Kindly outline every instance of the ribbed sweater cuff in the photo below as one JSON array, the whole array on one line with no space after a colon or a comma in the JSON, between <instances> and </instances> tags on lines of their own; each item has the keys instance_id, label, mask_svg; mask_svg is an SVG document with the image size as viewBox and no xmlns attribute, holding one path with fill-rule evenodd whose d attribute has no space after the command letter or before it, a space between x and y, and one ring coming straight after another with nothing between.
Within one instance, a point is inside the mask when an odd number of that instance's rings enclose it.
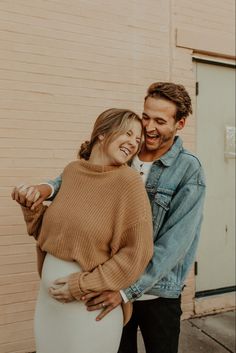
<instances>
[{"instance_id":1,"label":"ribbed sweater cuff","mask_svg":"<svg viewBox=\"0 0 236 353\"><path fill-rule=\"evenodd\" d=\"M32 210L28 207L26 207L22 205L21 206L22 211L24 216L25 221L31 220L34 217L41 216L41 214L43 214L47 207L46 205L40 204L33 210Z\"/></svg>"},{"instance_id":2,"label":"ribbed sweater cuff","mask_svg":"<svg viewBox=\"0 0 236 353\"><path fill-rule=\"evenodd\" d=\"M81 296L84 294L81 289L79 285L79 278L80 274L78 273L74 273L69 276L68 287L69 285L69 290L71 294L75 299L80 300Z\"/></svg>"},{"instance_id":3,"label":"ribbed sweater cuff","mask_svg":"<svg viewBox=\"0 0 236 353\"><path fill-rule=\"evenodd\" d=\"M33 215L35 215L35 212L30 209L30 208L20 205L24 216L24 218L26 221L32 218Z\"/></svg>"},{"instance_id":4,"label":"ribbed sweater cuff","mask_svg":"<svg viewBox=\"0 0 236 353\"><path fill-rule=\"evenodd\" d=\"M27 230L28 234L34 236L36 240L40 231L43 215L47 208L47 206L45 205L39 204L32 212L32 210L26 207L22 206L21 207L24 217L25 223L26 221Z\"/></svg>"}]
</instances>

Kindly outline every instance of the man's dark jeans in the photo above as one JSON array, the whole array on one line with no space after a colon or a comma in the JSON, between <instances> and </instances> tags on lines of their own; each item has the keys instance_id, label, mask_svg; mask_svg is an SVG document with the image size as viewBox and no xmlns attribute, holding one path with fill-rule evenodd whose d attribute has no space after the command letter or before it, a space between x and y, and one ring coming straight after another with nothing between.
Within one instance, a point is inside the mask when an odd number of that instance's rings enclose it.
<instances>
[{"instance_id":1,"label":"man's dark jeans","mask_svg":"<svg viewBox=\"0 0 236 353\"><path fill-rule=\"evenodd\" d=\"M118 353L137 353L137 329L139 325L141 331L146 349L146 353L178 353L178 345L180 329L180 318L182 313L181 308L181 297L180 297L176 299L159 298L151 300L141 301L137 301L133 303L133 313L131 318L127 325L124 327L119 350Z\"/></svg>"}]
</instances>

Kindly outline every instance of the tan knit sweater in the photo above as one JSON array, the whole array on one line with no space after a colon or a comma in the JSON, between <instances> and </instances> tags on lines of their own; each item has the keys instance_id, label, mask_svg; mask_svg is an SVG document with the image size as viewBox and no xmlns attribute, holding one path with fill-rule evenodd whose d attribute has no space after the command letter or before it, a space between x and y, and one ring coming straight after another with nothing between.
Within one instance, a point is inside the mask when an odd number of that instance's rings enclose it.
<instances>
[{"instance_id":1,"label":"tan knit sweater","mask_svg":"<svg viewBox=\"0 0 236 353\"><path fill-rule=\"evenodd\" d=\"M24 217L27 224L28 233L37 239L38 246L43 252L47 252L61 259L78 262L84 272L71 274L69 280L69 289L74 297L79 300L82 295L91 291L118 290L125 288L137 280L147 265L153 253L152 222L150 204L142 181L137 172L127 166L98 166L86 161L81 160L72 162L63 170L61 187L56 197L49 207L40 205L35 212L23 207ZM39 267L41 270L43 257L39 257Z\"/></svg>"}]
</instances>

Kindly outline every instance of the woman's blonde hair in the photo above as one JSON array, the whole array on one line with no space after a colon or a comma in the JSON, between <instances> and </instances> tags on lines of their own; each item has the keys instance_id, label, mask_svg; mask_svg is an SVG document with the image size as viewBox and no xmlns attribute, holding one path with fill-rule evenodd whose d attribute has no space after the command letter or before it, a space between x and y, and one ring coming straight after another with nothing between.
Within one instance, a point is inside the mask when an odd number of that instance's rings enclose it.
<instances>
[{"instance_id":1,"label":"woman's blonde hair","mask_svg":"<svg viewBox=\"0 0 236 353\"><path fill-rule=\"evenodd\" d=\"M78 158L82 159L89 160L90 156L92 150L94 145L98 142L100 136L104 136L104 147L112 141L115 137L120 135L128 131L130 123L136 120L140 122L141 128L142 126L141 118L137 114L132 111L125 109L112 108L105 111L98 116L95 122L91 136L90 141L86 141L82 144L78 153ZM139 149L141 146L141 140L140 143Z\"/></svg>"}]
</instances>

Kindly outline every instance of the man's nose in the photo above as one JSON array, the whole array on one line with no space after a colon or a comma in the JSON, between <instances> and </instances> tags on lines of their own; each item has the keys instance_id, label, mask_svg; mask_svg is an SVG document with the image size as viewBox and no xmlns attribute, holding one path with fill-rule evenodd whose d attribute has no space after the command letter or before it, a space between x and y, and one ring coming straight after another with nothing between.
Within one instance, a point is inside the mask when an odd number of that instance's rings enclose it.
<instances>
[{"instance_id":1,"label":"man's nose","mask_svg":"<svg viewBox=\"0 0 236 353\"><path fill-rule=\"evenodd\" d=\"M150 132L156 129L156 125L154 121L150 120L149 120L146 125L146 127L145 127L147 132Z\"/></svg>"}]
</instances>

